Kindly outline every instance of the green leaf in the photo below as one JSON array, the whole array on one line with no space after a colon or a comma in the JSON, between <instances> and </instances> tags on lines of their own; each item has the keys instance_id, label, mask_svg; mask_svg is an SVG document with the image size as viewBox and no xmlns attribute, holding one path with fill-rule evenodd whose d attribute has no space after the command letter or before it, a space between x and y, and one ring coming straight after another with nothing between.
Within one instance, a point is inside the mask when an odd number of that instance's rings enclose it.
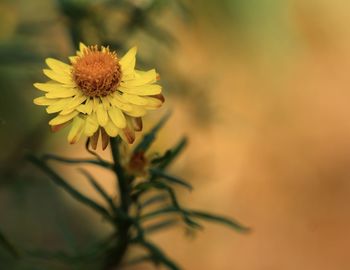
<instances>
[{"instance_id":1,"label":"green leaf","mask_svg":"<svg viewBox=\"0 0 350 270\"><path fill-rule=\"evenodd\" d=\"M160 263L167 267L168 269L173 270L180 270L180 268L170 259L155 245L152 243L143 239L140 243L140 244L148 250L151 254L152 259L155 263L156 265Z\"/></svg>"},{"instance_id":2,"label":"green leaf","mask_svg":"<svg viewBox=\"0 0 350 270\"><path fill-rule=\"evenodd\" d=\"M0 233L0 246L1 246L7 250L11 255L17 258L19 257L18 251L15 248L1 232Z\"/></svg>"},{"instance_id":3,"label":"green leaf","mask_svg":"<svg viewBox=\"0 0 350 270\"><path fill-rule=\"evenodd\" d=\"M192 191L193 188L192 185L183 180L176 177L170 175L160 170L154 169L150 169L151 175L155 177L159 177L169 181L173 183L178 184Z\"/></svg>"},{"instance_id":4,"label":"green leaf","mask_svg":"<svg viewBox=\"0 0 350 270\"><path fill-rule=\"evenodd\" d=\"M131 259L125 263L125 266L131 266L141 263L148 261L153 261L153 257L149 255L144 255L134 258Z\"/></svg>"},{"instance_id":5,"label":"green leaf","mask_svg":"<svg viewBox=\"0 0 350 270\"><path fill-rule=\"evenodd\" d=\"M164 183L157 181L153 181L151 182L144 182L137 185L135 187L136 190L146 191L152 189L150 188L154 188L167 191L170 197L173 208L174 206L175 212L177 212L182 216L183 220L188 226L199 229L203 227L197 222L192 219L185 210L181 208L176 196L175 192L171 187Z\"/></svg>"},{"instance_id":6,"label":"green leaf","mask_svg":"<svg viewBox=\"0 0 350 270\"><path fill-rule=\"evenodd\" d=\"M179 211L173 206L171 205L145 214L140 217L140 220L147 220L160 215L172 213Z\"/></svg>"},{"instance_id":7,"label":"green leaf","mask_svg":"<svg viewBox=\"0 0 350 270\"><path fill-rule=\"evenodd\" d=\"M168 159L171 155L171 150L167 150L164 154L165 155L159 156L158 156L154 158L151 160L151 164L156 165L161 163Z\"/></svg>"},{"instance_id":8,"label":"green leaf","mask_svg":"<svg viewBox=\"0 0 350 270\"><path fill-rule=\"evenodd\" d=\"M106 168L110 168L113 166L109 162L101 160L87 159L75 159L57 156L52 154L46 154L41 157L41 159L46 161L51 160L58 161L63 163L72 164L91 164L101 166Z\"/></svg>"},{"instance_id":9,"label":"green leaf","mask_svg":"<svg viewBox=\"0 0 350 270\"><path fill-rule=\"evenodd\" d=\"M153 185L152 186L158 189L166 190L169 194L172 204L176 212L177 212L182 216L183 220L188 226L199 229L203 227L202 226L191 218L188 214L180 205L178 201L174 190L169 186L164 183L158 182L159 181L154 181L149 183Z\"/></svg>"},{"instance_id":10,"label":"green leaf","mask_svg":"<svg viewBox=\"0 0 350 270\"><path fill-rule=\"evenodd\" d=\"M165 194L158 194L156 195L151 197L143 201L140 206L143 208L144 208L150 205L160 202L165 202L168 198L169 197Z\"/></svg>"},{"instance_id":11,"label":"green leaf","mask_svg":"<svg viewBox=\"0 0 350 270\"><path fill-rule=\"evenodd\" d=\"M156 137L156 135L159 131L164 125L166 123L170 116L170 113L167 113L167 114L163 116L157 124L146 134L145 135L141 141L135 148L133 152L136 153L144 152L147 151L154 141Z\"/></svg>"},{"instance_id":12,"label":"green leaf","mask_svg":"<svg viewBox=\"0 0 350 270\"><path fill-rule=\"evenodd\" d=\"M160 230L165 229L178 224L179 222L179 220L175 218L171 218L169 219L168 219L152 224L145 227L144 226L144 231L147 235L148 234L159 231Z\"/></svg>"},{"instance_id":13,"label":"green leaf","mask_svg":"<svg viewBox=\"0 0 350 270\"><path fill-rule=\"evenodd\" d=\"M232 219L217 215L201 211L187 210L188 213L193 217L195 217L201 219L219 223L226 225L237 231L242 232L248 232L251 230L250 229L240 224Z\"/></svg>"},{"instance_id":14,"label":"green leaf","mask_svg":"<svg viewBox=\"0 0 350 270\"><path fill-rule=\"evenodd\" d=\"M79 170L87 179L90 183L96 190L105 200L113 211L116 214L120 217L124 217L124 213L114 204L113 200L106 192L103 188L94 178L89 172L81 168Z\"/></svg>"},{"instance_id":15,"label":"green leaf","mask_svg":"<svg viewBox=\"0 0 350 270\"><path fill-rule=\"evenodd\" d=\"M149 190L152 188L158 189L160 190L164 190L168 192L170 196L172 202L175 207L179 207L179 204L177 200L176 195L173 189L169 186L164 183L157 181L153 181L151 182L144 182L140 183L137 185L135 187L136 190Z\"/></svg>"},{"instance_id":16,"label":"green leaf","mask_svg":"<svg viewBox=\"0 0 350 270\"><path fill-rule=\"evenodd\" d=\"M42 160L39 159L33 156L29 156L29 160L49 176L50 179L57 185L62 188L69 194L78 201L103 215L105 218L113 223L113 219L105 208L100 205L84 195L71 186L59 175Z\"/></svg>"},{"instance_id":17,"label":"green leaf","mask_svg":"<svg viewBox=\"0 0 350 270\"><path fill-rule=\"evenodd\" d=\"M164 159L160 161L158 166L156 166L160 169L164 169L170 165L173 161L184 149L187 146L188 142L188 141L186 137L184 137L170 150L168 150L163 158Z\"/></svg>"}]
</instances>

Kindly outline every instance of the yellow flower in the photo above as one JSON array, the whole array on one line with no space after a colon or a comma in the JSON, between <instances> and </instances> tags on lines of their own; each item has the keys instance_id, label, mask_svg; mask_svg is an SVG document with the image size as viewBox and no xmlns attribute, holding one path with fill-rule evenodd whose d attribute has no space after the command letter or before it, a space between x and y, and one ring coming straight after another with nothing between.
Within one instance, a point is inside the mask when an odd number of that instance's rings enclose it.
<instances>
[{"instance_id":1,"label":"yellow flower","mask_svg":"<svg viewBox=\"0 0 350 270\"><path fill-rule=\"evenodd\" d=\"M46 58L46 63L50 69L43 69L44 74L52 80L44 83L35 83L34 86L38 89L45 92L45 95L34 99L34 103L38 105L47 106L46 110L48 114L59 113L48 123L55 132L68 123L72 124L67 138L70 144L76 143L82 136L89 137L91 146L96 149L98 139L101 133L103 150L107 147L110 137L120 136L126 142L133 143L136 131L142 131L142 117L147 111L159 108L164 101L161 85L156 84L159 76L155 70L141 71L135 69L136 47L131 48L120 60L115 52L110 51L108 47L86 46L80 42L80 49L75 56L70 57L70 65L51 58Z\"/></svg>"}]
</instances>

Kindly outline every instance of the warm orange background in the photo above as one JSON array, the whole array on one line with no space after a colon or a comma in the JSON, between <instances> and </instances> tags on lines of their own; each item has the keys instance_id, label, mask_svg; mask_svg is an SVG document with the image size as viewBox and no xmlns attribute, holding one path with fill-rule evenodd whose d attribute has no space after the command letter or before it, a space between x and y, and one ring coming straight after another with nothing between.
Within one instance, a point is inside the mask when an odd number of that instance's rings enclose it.
<instances>
[{"instance_id":1,"label":"warm orange background","mask_svg":"<svg viewBox=\"0 0 350 270\"><path fill-rule=\"evenodd\" d=\"M163 52L170 63L169 71L176 69L196 86L196 90L184 92L179 88L166 89L167 102L163 112L172 107L173 116L162 132L155 149L161 149L172 144L184 134L188 135L191 144L172 169L172 173L191 180L196 190L191 193L182 192L180 196L185 204L233 217L253 229L250 234L241 235L221 226L209 224L195 239L185 237L181 228L166 231L154 236L154 240L165 248L166 252L186 269L221 270L307 270L350 269L350 186L349 182L350 172L350 37L349 18L350 2L342 0L331 1L275 0L236 1L216 2L196 0L190 4L195 19L189 23L178 21L173 17L164 16L158 20L168 27L179 43L176 49ZM78 156L84 152L82 145L70 146L63 144L65 134L53 136L46 144L44 150L56 147L55 152ZM103 181L112 194L115 186L108 175ZM158 115L153 112L146 122L148 128ZM82 190L92 195L92 190L76 180ZM6 207L1 206L1 215L7 216ZM43 115L39 108L33 108L36 115ZM9 232L12 227L9 222L5 226ZM99 176L104 177L103 172L95 171ZM147 266L133 269L153 269ZM67 48L61 45L62 54ZM6 186L2 193L8 193Z\"/></svg>"}]
</instances>

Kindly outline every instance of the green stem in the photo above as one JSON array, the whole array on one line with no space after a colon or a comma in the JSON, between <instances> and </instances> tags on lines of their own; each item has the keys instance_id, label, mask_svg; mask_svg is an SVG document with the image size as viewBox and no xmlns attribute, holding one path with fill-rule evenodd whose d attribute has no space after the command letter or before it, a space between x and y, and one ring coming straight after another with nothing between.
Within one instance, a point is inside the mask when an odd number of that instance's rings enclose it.
<instances>
[{"instance_id":1,"label":"green stem","mask_svg":"<svg viewBox=\"0 0 350 270\"><path fill-rule=\"evenodd\" d=\"M113 165L113 169L117 177L119 191L120 205L120 209L125 217L129 217L129 210L131 202L130 193L130 176L126 175L125 172L120 163L119 144L121 143L119 138L111 138L110 141L112 155L114 163ZM129 219L122 218L118 219L118 224L116 224L116 228L118 231L118 237L117 242L113 249L111 249L108 255L105 269L108 270L113 269L117 269L120 265L122 261L130 243L130 239L129 230L131 226L131 223Z\"/></svg>"}]
</instances>

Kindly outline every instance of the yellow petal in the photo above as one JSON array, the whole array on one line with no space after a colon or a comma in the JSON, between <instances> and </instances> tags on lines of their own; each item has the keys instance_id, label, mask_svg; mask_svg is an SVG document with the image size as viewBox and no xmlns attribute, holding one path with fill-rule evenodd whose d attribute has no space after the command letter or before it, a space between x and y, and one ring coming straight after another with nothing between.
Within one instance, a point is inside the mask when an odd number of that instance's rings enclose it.
<instances>
[{"instance_id":1,"label":"yellow petal","mask_svg":"<svg viewBox=\"0 0 350 270\"><path fill-rule=\"evenodd\" d=\"M110 103L107 97L103 97L99 98L101 99L103 106L107 111L110 107Z\"/></svg>"},{"instance_id":2,"label":"yellow petal","mask_svg":"<svg viewBox=\"0 0 350 270\"><path fill-rule=\"evenodd\" d=\"M98 107L100 103L99 98L94 97L93 99L92 106L94 112L96 112Z\"/></svg>"},{"instance_id":3,"label":"yellow petal","mask_svg":"<svg viewBox=\"0 0 350 270\"><path fill-rule=\"evenodd\" d=\"M34 85L36 88L45 92L49 92L57 90L65 89L69 88L70 89L74 88L72 86L68 86L60 83L54 82L47 82L45 83L35 83Z\"/></svg>"},{"instance_id":4,"label":"yellow petal","mask_svg":"<svg viewBox=\"0 0 350 270\"><path fill-rule=\"evenodd\" d=\"M45 92L49 92L50 90L51 89L47 87L48 84L52 84L50 83L34 83L33 86L38 89Z\"/></svg>"},{"instance_id":5,"label":"yellow petal","mask_svg":"<svg viewBox=\"0 0 350 270\"><path fill-rule=\"evenodd\" d=\"M148 100L147 101L147 107L151 107L156 109L157 108L161 107L163 103L160 99L155 98L151 97L145 97L144 99Z\"/></svg>"},{"instance_id":6,"label":"yellow petal","mask_svg":"<svg viewBox=\"0 0 350 270\"><path fill-rule=\"evenodd\" d=\"M111 107L108 111L109 116L113 122L117 127L122 129L125 128L126 124L126 120L124 115L121 110L116 107Z\"/></svg>"},{"instance_id":7,"label":"yellow petal","mask_svg":"<svg viewBox=\"0 0 350 270\"><path fill-rule=\"evenodd\" d=\"M96 111L97 117L97 118L99 125L104 126L107 124L108 120L108 116L107 112L104 108L102 104L99 104Z\"/></svg>"},{"instance_id":8,"label":"yellow petal","mask_svg":"<svg viewBox=\"0 0 350 270\"><path fill-rule=\"evenodd\" d=\"M47 98L43 96L41 97L35 98L33 101L34 104L42 106L46 106L54 104L58 100L48 99Z\"/></svg>"},{"instance_id":9,"label":"yellow petal","mask_svg":"<svg viewBox=\"0 0 350 270\"><path fill-rule=\"evenodd\" d=\"M124 74L129 74L134 72L135 65L136 61L136 56L137 48L136 46L132 48L121 58L120 63L123 75Z\"/></svg>"},{"instance_id":10,"label":"yellow petal","mask_svg":"<svg viewBox=\"0 0 350 270\"><path fill-rule=\"evenodd\" d=\"M78 116L74 118L72 122L72 126L69 132L68 137L68 141L70 144L74 144L75 143L79 140L83 132L85 121L80 117Z\"/></svg>"},{"instance_id":11,"label":"yellow petal","mask_svg":"<svg viewBox=\"0 0 350 270\"><path fill-rule=\"evenodd\" d=\"M116 137L118 135L119 131L118 127L110 120L109 120L107 124L107 125L104 126L104 128L107 134L111 137Z\"/></svg>"},{"instance_id":12,"label":"yellow petal","mask_svg":"<svg viewBox=\"0 0 350 270\"><path fill-rule=\"evenodd\" d=\"M125 100L133 104L138 105L147 105L148 103L147 99L144 98L137 95L133 95L125 93L121 96L124 100Z\"/></svg>"},{"instance_id":13,"label":"yellow petal","mask_svg":"<svg viewBox=\"0 0 350 270\"><path fill-rule=\"evenodd\" d=\"M85 114L91 114L92 112L92 102L90 98L87 98L84 104L80 104L77 108L76 106L76 110Z\"/></svg>"},{"instance_id":14,"label":"yellow petal","mask_svg":"<svg viewBox=\"0 0 350 270\"><path fill-rule=\"evenodd\" d=\"M80 112L84 114L86 114L86 109L85 104L80 104L82 105L77 106L75 109Z\"/></svg>"},{"instance_id":15,"label":"yellow petal","mask_svg":"<svg viewBox=\"0 0 350 270\"><path fill-rule=\"evenodd\" d=\"M151 70L140 74L139 72L135 73L137 74L134 79L126 80L128 81L121 82L121 85L125 87L130 87L141 86L147 84L155 83L157 80L157 74L154 68Z\"/></svg>"},{"instance_id":16,"label":"yellow petal","mask_svg":"<svg viewBox=\"0 0 350 270\"><path fill-rule=\"evenodd\" d=\"M73 118L79 114L79 112L77 111L73 111L72 113L65 115L59 115L54 118L51 121L50 119L49 125L54 126L62 124L69 121Z\"/></svg>"},{"instance_id":17,"label":"yellow petal","mask_svg":"<svg viewBox=\"0 0 350 270\"><path fill-rule=\"evenodd\" d=\"M155 84L152 84L148 85L131 87L123 87L121 84L118 88L121 92L138 95L144 96L145 95L156 95L161 93L162 89L163 88L159 85Z\"/></svg>"},{"instance_id":18,"label":"yellow petal","mask_svg":"<svg viewBox=\"0 0 350 270\"><path fill-rule=\"evenodd\" d=\"M132 105L128 104L124 101L122 103L120 95L118 94L113 95L107 96L107 97L109 101L113 106L117 107L122 110L125 111L131 111L132 109Z\"/></svg>"},{"instance_id":19,"label":"yellow petal","mask_svg":"<svg viewBox=\"0 0 350 270\"><path fill-rule=\"evenodd\" d=\"M63 73L57 73L52 70L46 69L44 69L43 72L46 76L55 81L66 84L70 85L74 85L74 81L73 83L71 76L67 74L62 72Z\"/></svg>"},{"instance_id":20,"label":"yellow petal","mask_svg":"<svg viewBox=\"0 0 350 270\"><path fill-rule=\"evenodd\" d=\"M80 53L82 53L86 50L84 49L87 49L87 46L83 43L81 42L80 41L79 46Z\"/></svg>"},{"instance_id":21,"label":"yellow petal","mask_svg":"<svg viewBox=\"0 0 350 270\"><path fill-rule=\"evenodd\" d=\"M85 109L87 114L91 114L93 109L93 102L89 97L86 101L85 105Z\"/></svg>"},{"instance_id":22,"label":"yellow petal","mask_svg":"<svg viewBox=\"0 0 350 270\"><path fill-rule=\"evenodd\" d=\"M58 73L65 72L63 73L71 74L72 68L71 66L65 63L55 59L51 58L47 58L45 61L46 63L54 72Z\"/></svg>"},{"instance_id":23,"label":"yellow petal","mask_svg":"<svg viewBox=\"0 0 350 270\"><path fill-rule=\"evenodd\" d=\"M77 90L73 88L61 87L58 86L56 90L51 91L45 95L48 98L62 98L71 97L77 94L78 94Z\"/></svg>"},{"instance_id":24,"label":"yellow petal","mask_svg":"<svg viewBox=\"0 0 350 270\"><path fill-rule=\"evenodd\" d=\"M123 73L122 74L122 81L129 81L135 79L136 75L135 72L131 72L126 74L125 72Z\"/></svg>"},{"instance_id":25,"label":"yellow petal","mask_svg":"<svg viewBox=\"0 0 350 270\"><path fill-rule=\"evenodd\" d=\"M70 102L71 102L72 98L63 98L65 99L60 99L56 100L56 102L46 108L47 113L55 113L61 111L65 109L69 109L67 107Z\"/></svg>"},{"instance_id":26,"label":"yellow petal","mask_svg":"<svg viewBox=\"0 0 350 270\"><path fill-rule=\"evenodd\" d=\"M71 63L74 64L76 61L78 57L79 56L71 56L69 57L68 57Z\"/></svg>"},{"instance_id":27,"label":"yellow petal","mask_svg":"<svg viewBox=\"0 0 350 270\"><path fill-rule=\"evenodd\" d=\"M95 114L91 114L86 117L85 124L85 128L84 132L86 136L90 137L94 135L94 134L98 129L99 125L97 121L96 115Z\"/></svg>"},{"instance_id":28,"label":"yellow petal","mask_svg":"<svg viewBox=\"0 0 350 270\"><path fill-rule=\"evenodd\" d=\"M71 113L76 109L64 109L58 113L61 115L66 115Z\"/></svg>"},{"instance_id":29,"label":"yellow petal","mask_svg":"<svg viewBox=\"0 0 350 270\"><path fill-rule=\"evenodd\" d=\"M67 109L72 109L77 107L85 101L88 97L84 95L80 94L79 94L75 96L71 99L71 100L69 104L67 104Z\"/></svg>"},{"instance_id":30,"label":"yellow petal","mask_svg":"<svg viewBox=\"0 0 350 270\"><path fill-rule=\"evenodd\" d=\"M89 98L87 98L84 104L82 104L75 108L79 111L85 114L89 114L89 116L92 112L92 100Z\"/></svg>"},{"instance_id":31,"label":"yellow petal","mask_svg":"<svg viewBox=\"0 0 350 270\"><path fill-rule=\"evenodd\" d=\"M128 115L135 117L141 117L145 115L146 114L146 110L142 107L135 105L133 106L133 110L128 112L124 112Z\"/></svg>"}]
</instances>

